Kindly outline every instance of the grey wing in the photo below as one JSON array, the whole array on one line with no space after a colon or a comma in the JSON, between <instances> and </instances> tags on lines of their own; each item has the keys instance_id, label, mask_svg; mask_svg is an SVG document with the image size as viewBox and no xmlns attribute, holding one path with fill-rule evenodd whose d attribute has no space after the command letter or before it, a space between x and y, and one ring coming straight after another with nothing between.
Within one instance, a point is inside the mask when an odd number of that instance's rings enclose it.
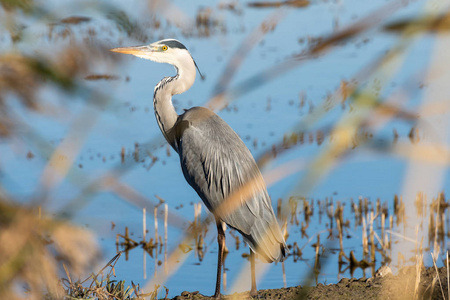
<instances>
[{"instance_id":1,"label":"grey wing","mask_svg":"<svg viewBox=\"0 0 450 300\"><path fill-rule=\"evenodd\" d=\"M255 182L252 186L252 196L245 199L241 196L241 203L230 213L220 217L223 221L240 232L253 250L261 255L269 262L282 260L286 254L287 250L281 231L275 217L267 191L261 174L249 150L235 132L222 119L212 112L204 108L193 108L182 115L177 123L176 147L180 157L181 166L185 177L188 182L196 191L210 211L214 212L217 207L222 204L229 195L250 181Z\"/></svg>"}]
</instances>

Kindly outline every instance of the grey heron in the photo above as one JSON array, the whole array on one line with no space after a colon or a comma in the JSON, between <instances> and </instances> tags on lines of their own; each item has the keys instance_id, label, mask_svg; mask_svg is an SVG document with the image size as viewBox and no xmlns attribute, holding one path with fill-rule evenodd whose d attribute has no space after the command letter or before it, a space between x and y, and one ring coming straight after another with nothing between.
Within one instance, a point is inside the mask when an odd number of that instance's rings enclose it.
<instances>
[{"instance_id":1,"label":"grey heron","mask_svg":"<svg viewBox=\"0 0 450 300\"><path fill-rule=\"evenodd\" d=\"M283 261L288 253L288 249L272 208L271 202L261 173L251 153L237 134L225 121L209 109L202 107L192 107L179 116L175 111L172 101L172 96L187 91L194 83L198 68L190 53L182 43L174 39L166 39L147 45L111 49L111 51L128 54L160 63L167 63L173 65L178 73L174 76L164 78L155 86L153 100L156 119L162 133L167 141L179 155L182 170L185 178L215 217L218 234L218 260L216 286L214 297L220 298L221 278L225 240L224 223L241 233L250 248L251 258L251 296L257 295L255 276L255 252L266 262ZM232 205L233 209L224 208L224 202L233 195L238 205Z\"/></svg>"}]
</instances>

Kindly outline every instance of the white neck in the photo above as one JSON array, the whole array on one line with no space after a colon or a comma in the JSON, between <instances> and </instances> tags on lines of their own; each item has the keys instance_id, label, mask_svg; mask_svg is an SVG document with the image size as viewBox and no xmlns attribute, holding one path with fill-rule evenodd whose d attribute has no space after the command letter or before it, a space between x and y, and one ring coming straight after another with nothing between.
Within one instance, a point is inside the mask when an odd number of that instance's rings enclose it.
<instances>
[{"instance_id":1,"label":"white neck","mask_svg":"<svg viewBox=\"0 0 450 300\"><path fill-rule=\"evenodd\" d=\"M173 95L182 93L189 89L195 81L196 73L195 64L188 53L190 59L182 59L180 64L179 60L174 66L177 70L177 74L173 77L165 77L155 86L153 101L156 119L159 126L164 136L171 146L176 150L174 144L175 143L173 134L171 134L173 128L178 118L178 116L173 106L172 99Z\"/></svg>"}]
</instances>

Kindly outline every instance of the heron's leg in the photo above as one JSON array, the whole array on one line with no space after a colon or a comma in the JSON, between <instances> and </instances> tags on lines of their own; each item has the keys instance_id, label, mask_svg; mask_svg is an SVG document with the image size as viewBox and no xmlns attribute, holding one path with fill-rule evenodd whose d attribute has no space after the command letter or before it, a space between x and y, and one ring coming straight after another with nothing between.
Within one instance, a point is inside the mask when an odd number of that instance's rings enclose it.
<instances>
[{"instance_id":1,"label":"heron's leg","mask_svg":"<svg viewBox=\"0 0 450 300\"><path fill-rule=\"evenodd\" d=\"M222 271L223 257L225 242L225 234L223 228L223 222L219 220L216 220L217 227L218 233L218 243L219 247L218 254L217 275L215 292L214 297L216 298L220 298L221 294L220 292L221 288L221 276Z\"/></svg>"},{"instance_id":2,"label":"heron's leg","mask_svg":"<svg viewBox=\"0 0 450 300\"><path fill-rule=\"evenodd\" d=\"M251 248L250 250L250 254L251 272L251 285L250 296L257 296L257 292L255 274L255 254Z\"/></svg>"}]
</instances>

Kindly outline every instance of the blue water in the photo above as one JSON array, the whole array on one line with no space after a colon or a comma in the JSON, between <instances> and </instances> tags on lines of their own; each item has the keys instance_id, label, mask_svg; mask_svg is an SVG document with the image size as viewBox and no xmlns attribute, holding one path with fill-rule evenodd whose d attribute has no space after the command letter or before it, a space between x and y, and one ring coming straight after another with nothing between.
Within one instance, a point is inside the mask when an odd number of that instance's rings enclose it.
<instances>
[{"instance_id":1,"label":"blue water","mask_svg":"<svg viewBox=\"0 0 450 300\"><path fill-rule=\"evenodd\" d=\"M80 148L70 173L50 194L50 200L46 208L52 213L62 213L71 204L72 221L93 231L98 239L104 263L114 256L116 234L123 234L126 225L136 240L142 239L142 212L140 208L108 191L100 190L92 194L82 193L84 187L109 171L123 168L120 152L125 147L128 169L122 172L119 180L154 203L159 203L155 196L162 197L184 226L169 226L169 252L176 248L194 214L192 203L199 203L199 198L184 180L176 153L167 149L153 115L152 102L153 88L163 76L175 75L173 67L154 63L131 57L105 54L90 65L90 73L117 75L119 80L81 82L94 91L99 91L108 98L108 105L100 108L90 103L92 99L75 96L73 100L49 87L41 91L45 113L30 112L12 99L9 105L29 128L19 131L16 137L2 140L0 145L1 157L0 181L4 190L25 203L41 188L41 177L54 147L60 145L76 123L95 120L92 126L79 129L88 133L80 140ZM296 68L260 86L230 103L229 109L217 112L243 139L256 158L260 157L308 115L310 106L322 107L325 99L339 87L342 80L350 81L357 72L392 48L398 41L398 35L383 32L378 27L332 49L329 53L303 63ZM206 79L202 82L199 78L187 93L175 96L177 110L206 103L230 58L249 33L273 12L274 8L256 9L237 3L240 14L212 6L212 16L222 25L209 36L187 36L177 27L167 25L160 13L155 16L163 22L161 28L148 28L144 25L149 21L147 7L138 1L127 4L117 1L116 5L140 21L150 41L171 37L179 39L188 47ZM307 38L329 35L391 1L367 1L314 2L304 9L286 8L284 19L248 54L232 81L233 86L307 48ZM350 201L361 196L386 201L391 208L394 195L401 193L407 165L407 160L390 153L374 151L367 147L357 147L345 156L304 194L309 199L324 199L328 197L346 204L345 213L351 220ZM216 235L214 225L205 237L206 254L202 262L192 253L164 285L169 288L169 297L186 290L198 290L204 294L213 294L216 270ZM111 47L141 44L121 31L96 6L87 2L83 5L61 3L50 10L58 16L87 15L93 18L90 23L73 26L74 36L81 35L92 27L98 34L90 40ZM414 74L421 74L431 59L433 37L427 36L411 45L397 74L390 79L382 93L388 95L399 86L405 85L409 99L402 106L410 110L422 102L422 94L417 84L406 85ZM267 174L276 167L295 160L303 162L297 172L267 187L275 205L278 198L287 200L306 174L309 163L331 143L326 135L322 146L306 143L283 153L262 170ZM144 285L154 274L154 260L147 255L147 279L143 279L143 257L141 248L131 251L128 262L122 257L115 267L118 278ZM303 260L293 263L291 256L285 263L287 286L297 285L305 280L314 264L314 238L303 250ZM27 40L17 47L23 51L44 51L50 47L63 47L67 40L45 40L46 25L28 30ZM228 235L227 244L230 251L226 260L228 293L246 261L240 255L247 250L241 240L240 250L235 250L234 239ZM407 143L412 122L391 120L380 129L374 130L375 138L391 141L393 127L399 132L401 142ZM150 141L165 145L151 153L159 159L149 169L150 161L135 163L132 156L136 143L143 145ZM313 129L330 128L349 113L349 102L343 110L339 104L314 123ZM270 267L258 284L258 288L274 288L284 286L280 264ZM327 264L323 264L318 281L330 283L338 281L337 256L331 255ZM361 259L361 227L355 230L352 222L344 247L347 255L351 249ZM192 21L200 7L211 6L210 1L173 1L173 5L182 11ZM401 10L384 22L421 14L425 1L416 1ZM307 231L310 237L325 230L327 219L324 214L321 224L316 213ZM288 225L289 243L297 242L301 248L309 239L300 237L298 226ZM153 211L147 214L148 235L153 236ZM46 148L28 137L40 136ZM306 106L299 107L301 94L306 98ZM327 243L327 232L321 234L321 244ZM445 176L443 191L449 186L449 176ZM31 159L25 159L29 150L36 155ZM357 270L354 277L363 277L362 270ZM86 108L93 113L85 118ZM159 221L159 235L164 234ZM203 206L202 217L208 216ZM332 244L331 248L338 248L338 243ZM266 108L270 98L270 111ZM157 271L164 272L161 265Z\"/></svg>"}]
</instances>

